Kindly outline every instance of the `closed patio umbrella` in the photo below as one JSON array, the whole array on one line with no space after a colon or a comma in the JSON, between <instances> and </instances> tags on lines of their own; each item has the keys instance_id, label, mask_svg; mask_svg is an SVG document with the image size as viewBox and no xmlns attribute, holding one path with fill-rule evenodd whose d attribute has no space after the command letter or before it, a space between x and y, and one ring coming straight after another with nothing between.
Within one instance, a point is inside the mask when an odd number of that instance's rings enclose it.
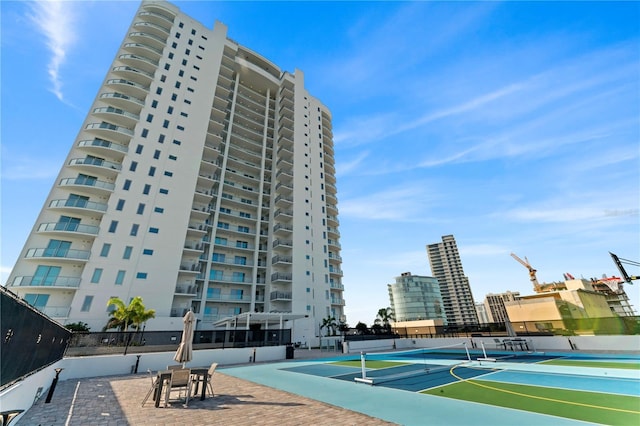
<instances>
[{"instance_id":1,"label":"closed patio umbrella","mask_svg":"<svg viewBox=\"0 0 640 426\"><path fill-rule=\"evenodd\" d=\"M185 315L183 319L183 328L182 339L174 357L175 361L183 364L183 368L185 367L186 363L192 360L192 344L194 332L194 327L195 317L192 311L190 309Z\"/></svg>"}]
</instances>

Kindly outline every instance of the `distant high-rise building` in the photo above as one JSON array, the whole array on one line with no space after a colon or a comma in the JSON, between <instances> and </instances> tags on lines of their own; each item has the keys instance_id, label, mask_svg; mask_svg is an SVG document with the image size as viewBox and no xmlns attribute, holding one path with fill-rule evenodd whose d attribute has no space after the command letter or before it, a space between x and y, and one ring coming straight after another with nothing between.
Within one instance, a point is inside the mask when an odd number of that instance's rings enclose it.
<instances>
[{"instance_id":1,"label":"distant high-rise building","mask_svg":"<svg viewBox=\"0 0 640 426\"><path fill-rule=\"evenodd\" d=\"M485 324L490 323L486 308L484 304L482 303L476 303L475 306L476 308L476 312L478 316L479 322L481 324Z\"/></svg>"},{"instance_id":2,"label":"distant high-rise building","mask_svg":"<svg viewBox=\"0 0 640 426\"><path fill-rule=\"evenodd\" d=\"M388 289L391 307L395 317L395 321L400 322L430 319L441 319L446 326L446 317L439 285L437 279L432 277L412 275L411 273L407 272L396 278L395 284L388 284Z\"/></svg>"},{"instance_id":3,"label":"distant high-rise building","mask_svg":"<svg viewBox=\"0 0 640 426\"><path fill-rule=\"evenodd\" d=\"M141 296L146 307L156 311L156 318L148 322L146 330L181 329L182 317L189 308L196 313L199 330L224 326L225 319L246 315L236 325L249 327L249 320L265 327L290 327L295 317L293 340L309 342L318 332L322 317L344 318L344 307L331 112L305 89L303 72L285 72L267 59L227 37L227 27L218 21L210 30L183 13L175 6L163 1L144 1L140 6L112 62L7 283L11 290L60 323L85 322L94 330L101 330L109 316L107 300L117 296L127 303L133 296Z\"/></svg>"},{"instance_id":4,"label":"distant high-rise building","mask_svg":"<svg viewBox=\"0 0 640 426\"><path fill-rule=\"evenodd\" d=\"M516 300L520 296L520 292L512 292L508 291L500 294L494 294L490 293L485 296L484 304L487 314L489 322L496 323L504 323L508 318L507 311L505 307L505 302L511 302Z\"/></svg>"},{"instance_id":5,"label":"distant high-rise building","mask_svg":"<svg viewBox=\"0 0 640 426\"><path fill-rule=\"evenodd\" d=\"M444 308L449 326L479 325L478 319L472 294L468 279L464 274L455 239L452 235L442 236L442 242L427 245L427 251L432 273L439 283L444 303Z\"/></svg>"}]
</instances>

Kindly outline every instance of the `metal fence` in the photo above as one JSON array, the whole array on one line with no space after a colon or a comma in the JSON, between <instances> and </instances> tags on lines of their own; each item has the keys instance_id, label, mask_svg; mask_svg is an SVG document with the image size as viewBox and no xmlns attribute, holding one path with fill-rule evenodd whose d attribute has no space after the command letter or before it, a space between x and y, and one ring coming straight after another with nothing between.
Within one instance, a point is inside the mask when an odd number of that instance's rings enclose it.
<instances>
[{"instance_id":1,"label":"metal fence","mask_svg":"<svg viewBox=\"0 0 640 426\"><path fill-rule=\"evenodd\" d=\"M71 336L71 332L32 307L5 288L0 285L0 326L2 337L0 344L0 389L10 385L20 379L40 370L62 358Z\"/></svg>"},{"instance_id":2,"label":"metal fence","mask_svg":"<svg viewBox=\"0 0 640 426\"><path fill-rule=\"evenodd\" d=\"M155 351L163 351L177 349L182 337L182 331L138 331L134 332L74 332L69 343L66 355L69 356L102 353L135 353ZM276 330L195 330L193 339L194 349L206 349L252 347L287 345L291 343L291 329L278 329Z\"/></svg>"}]
</instances>

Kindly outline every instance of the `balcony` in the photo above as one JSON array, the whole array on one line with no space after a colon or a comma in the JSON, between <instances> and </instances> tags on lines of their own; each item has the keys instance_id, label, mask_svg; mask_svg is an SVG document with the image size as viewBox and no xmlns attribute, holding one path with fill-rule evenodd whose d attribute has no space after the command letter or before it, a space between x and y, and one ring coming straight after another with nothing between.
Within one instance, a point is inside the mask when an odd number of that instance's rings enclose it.
<instances>
[{"instance_id":1,"label":"balcony","mask_svg":"<svg viewBox=\"0 0 640 426\"><path fill-rule=\"evenodd\" d=\"M121 62L134 66L149 73L153 73L157 69L158 65L158 61L154 60L142 55L128 54L122 54L117 57Z\"/></svg>"},{"instance_id":2,"label":"balcony","mask_svg":"<svg viewBox=\"0 0 640 426\"><path fill-rule=\"evenodd\" d=\"M44 314L52 318L68 318L71 308L70 306L47 306L43 307L34 307Z\"/></svg>"},{"instance_id":3,"label":"balcony","mask_svg":"<svg viewBox=\"0 0 640 426\"><path fill-rule=\"evenodd\" d=\"M330 275L331 274L342 276L343 274L342 270L338 269L339 268L335 268L331 266L329 268Z\"/></svg>"},{"instance_id":4,"label":"balcony","mask_svg":"<svg viewBox=\"0 0 640 426\"><path fill-rule=\"evenodd\" d=\"M148 86L153 80L153 73L148 72L144 71L125 65L121 66L117 66L112 69L113 73L120 77L124 78L136 83L144 86Z\"/></svg>"},{"instance_id":5,"label":"balcony","mask_svg":"<svg viewBox=\"0 0 640 426\"><path fill-rule=\"evenodd\" d=\"M79 288L81 277L68 277L60 276L51 278L50 276L46 278L30 276L16 276L11 285L12 286L46 287Z\"/></svg>"},{"instance_id":6,"label":"balcony","mask_svg":"<svg viewBox=\"0 0 640 426\"><path fill-rule=\"evenodd\" d=\"M145 20L159 24L172 26L174 19L175 18L164 15L160 13L148 11L141 11L138 16L143 17Z\"/></svg>"},{"instance_id":7,"label":"balcony","mask_svg":"<svg viewBox=\"0 0 640 426\"><path fill-rule=\"evenodd\" d=\"M120 154L118 156L122 156L121 154L125 154L129 151L127 146L97 138L92 139L94 140L82 140L78 142L77 146L81 148L89 148L91 152L98 153L102 155L114 155L114 153Z\"/></svg>"},{"instance_id":8,"label":"balcony","mask_svg":"<svg viewBox=\"0 0 640 426\"><path fill-rule=\"evenodd\" d=\"M101 203L93 202L82 199L59 199L55 200L52 200L49 205L49 208L66 210L69 211L87 210L93 212L99 212L101 213L106 212L108 206L107 203Z\"/></svg>"},{"instance_id":9,"label":"balcony","mask_svg":"<svg viewBox=\"0 0 640 426\"><path fill-rule=\"evenodd\" d=\"M120 126L103 121L102 123L90 123L86 125L85 129L99 134L103 135L108 138L112 138L123 144L127 144L130 140L134 133L132 129L126 127Z\"/></svg>"},{"instance_id":10,"label":"balcony","mask_svg":"<svg viewBox=\"0 0 640 426\"><path fill-rule=\"evenodd\" d=\"M108 177L113 179L122 168L121 164L116 163L109 161L104 160L100 158L91 157L87 158L74 158L70 160L68 164L73 167L90 173L101 172L99 171L105 172L109 175Z\"/></svg>"},{"instance_id":11,"label":"balcony","mask_svg":"<svg viewBox=\"0 0 640 426\"><path fill-rule=\"evenodd\" d=\"M100 99L107 104L111 105L131 111L136 112L134 113L139 114L141 110L144 105L144 101L138 98L126 95L116 92L108 92L100 94Z\"/></svg>"},{"instance_id":12,"label":"balcony","mask_svg":"<svg viewBox=\"0 0 640 426\"><path fill-rule=\"evenodd\" d=\"M270 300L273 301L291 301L292 299L292 293L290 292L285 292L275 291L270 293Z\"/></svg>"},{"instance_id":13,"label":"balcony","mask_svg":"<svg viewBox=\"0 0 640 426\"><path fill-rule=\"evenodd\" d=\"M272 265L281 264L291 264L292 262L292 258L291 256L287 256L277 255L272 258Z\"/></svg>"},{"instance_id":14,"label":"balcony","mask_svg":"<svg viewBox=\"0 0 640 426\"><path fill-rule=\"evenodd\" d=\"M104 181L100 181L93 178L79 177L75 178L65 178L60 181L59 186L68 186L81 187L87 190L92 189L98 194L108 194L112 193L115 187L114 183Z\"/></svg>"},{"instance_id":15,"label":"balcony","mask_svg":"<svg viewBox=\"0 0 640 426\"><path fill-rule=\"evenodd\" d=\"M162 49L158 49L150 46L146 44L138 43L124 43L123 47L134 54L138 54L142 56L149 55L155 58L155 60L159 60L162 56Z\"/></svg>"},{"instance_id":16,"label":"balcony","mask_svg":"<svg viewBox=\"0 0 640 426\"><path fill-rule=\"evenodd\" d=\"M113 86L126 95L141 100L145 98L149 91L149 86L145 85L126 79L110 79L106 81L106 85Z\"/></svg>"},{"instance_id":17,"label":"balcony","mask_svg":"<svg viewBox=\"0 0 640 426\"><path fill-rule=\"evenodd\" d=\"M166 40L149 32L145 32L139 31L141 32L133 32L129 33L129 37L134 40L149 44L154 46L158 49L162 49L166 44Z\"/></svg>"},{"instance_id":18,"label":"balcony","mask_svg":"<svg viewBox=\"0 0 640 426\"><path fill-rule=\"evenodd\" d=\"M293 205L293 197L292 197L280 195L275 199L275 204L280 207L289 206Z\"/></svg>"},{"instance_id":19,"label":"balcony","mask_svg":"<svg viewBox=\"0 0 640 426\"><path fill-rule=\"evenodd\" d=\"M243 296L232 294L208 294L206 299L208 301L231 302L244 302L249 303L252 301L250 295L241 295Z\"/></svg>"},{"instance_id":20,"label":"balcony","mask_svg":"<svg viewBox=\"0 0 640 426\"><path fill-rule=\"evenodd\" d=\"M31 259L54 258L57 260L84 261L88 260L90 256L90 251L86 250L64 249L40 248L32 248L27 251L25 258Z\"/></svg>"},{"instance_id":21,"label":"balcony","mask_svg":"<svg viewBox=\"0 0 640 426\"><path fill-rule=\"evenodd\" d=\"M139 120L140 116L122 109L110 106L106 107L102 107L93 109L93 114L98 117L102 118L107 119L111 122L130 128L134 127Z\"/></svg>"},{"instance_id":22,"label":"balcony","mask_svg":"<svg viewBox=\"0 0 640 426\"><path fill-rule=\"evenodd\" d=\"M43 223L38 226L37 233L75 233L96 236L94 235L98 235L99 230L99 226L86 225L75 223L58 223L55 222L51 223Z\"/></svg>"},{"instance_id":23,"label":"balcony","mask_svg":"<svg viewBox=\"0 0 640 426\"><path fill-rule=\"evenodd\" d=\"M292 232L293 232L293 227L291 226L280 224L278 224L274 227L273 232L276 233L281 233L288 234Z\"/></svg>"},{"instance_id":24,"label":"balcony","mask_svg":"<svg viewBox=\"0 0 640 426\"><path fill-rule=\"evenodd\" d=\"M286 240L276 239L275 241L274 239L272 246L273 248L280 247L286 247L291 248L292 246L292 241L290 240Z\"/></svg>"},{"instance_id":25,"label":"balcony","mask_svg":"<svg viewBox=\"0 0 640 426\"><path fill-rule=\"evenodd\" d=\"M271 276L271 281L274 282L291 282L292 280L292 274L290 273L273 273Z\"/></svg>"},{"instance_id":26,"label":"balcony","mask_svg":"<svg viewBox=\"0 0 640 426\"><path fill-rule=\"evenodd\" d=\"M177 285L175 289L175 294L182 295L195 296L193 297L197 296L198 291L198 287L195 285Z\"/></svg>"},{"instance_id":27,"label":"balcony","mask_svg":"<svg viewBox=\"0 0 640 426\"><path fill-rule=\"evenodd\" d=\"M336 298L331 298L331 305L345 306L345 302L344 299Z\"/></svg>"}]
</instances>

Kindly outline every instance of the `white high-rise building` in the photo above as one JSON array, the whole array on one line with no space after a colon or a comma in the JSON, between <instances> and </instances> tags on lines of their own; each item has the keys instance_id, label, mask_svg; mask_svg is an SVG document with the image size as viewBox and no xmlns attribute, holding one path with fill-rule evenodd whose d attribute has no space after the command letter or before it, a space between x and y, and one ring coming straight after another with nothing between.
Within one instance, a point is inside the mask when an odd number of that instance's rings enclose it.
<instances>
[{"instance_id":1,"label":"white high-rise building","mask_svg":"<svg viewBox=\"0 0 640 426\"><path fill-rule=\"evenodd\" d=\"M60 323L85 322L96 332L108 322L108 298L116 296L126 302L139 295L147 308L156 310L156 318L147 322L146 330L182 329L182 316L191 308L196 314L199 330L223 326L225 318L237 317L261 323L270 328L293 328L293 340L311 343L324 317L344 318L344 306L331 117L329 110L305 90L303 72L285 72L267 59L228 38L226 26L218 21L210 30L165 1L143 1L128 30L8 280L7 287Z\"/></svg>"},{"instance_id":2,"label":"white high-rise building","mask_svg":"<svg viewBox=\"0 0 640 426\"><path fill-rule=\"evenodd\" d=\"M474 301L468 278L464 274L455 238L451 235L444 235L441 243L435 243L427 245L427 252L433 277L437 278L442 296L447 320L449 326L461 328L467 326L477 326L479 323Z\"/></svg>"}]
</instances>

